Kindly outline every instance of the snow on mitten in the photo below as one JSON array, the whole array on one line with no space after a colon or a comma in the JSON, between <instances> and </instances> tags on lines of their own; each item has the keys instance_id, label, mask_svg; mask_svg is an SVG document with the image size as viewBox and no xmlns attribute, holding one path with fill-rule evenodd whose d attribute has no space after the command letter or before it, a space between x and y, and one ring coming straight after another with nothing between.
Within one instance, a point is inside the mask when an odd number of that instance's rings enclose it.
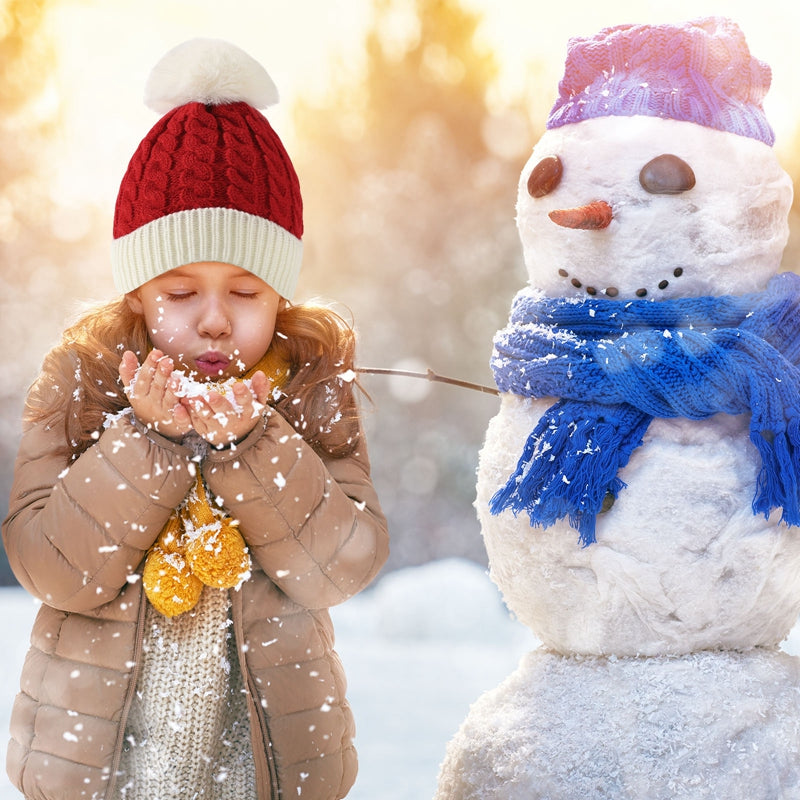
<instances>
[{"instance_id":1,"label":"snow on mitten","mask_svg":"<svg viewBox=\"0 0 800 800\"><path fill-rule=\"evenodd\" d=\"M148 599L156 610L168 617L174 617L194 607L202 594L203 584L192 572L180 550L181 521L177 513L173 514L148 554L142 576L144 588Z\"/></svg>"},{"instance_id":2,"label":"snow on mitten","mask_svg":"<svg viewBox=\"0 0 800 800\"><path fill-rule=\"evenodd\" d=\"M215 509L208 501L202 479L198 479L195 489L182 512L185 534L184 552L190 571L206 585L218 588L234 588L249 576L251 565L248 549L234 521L219 509Z\"/></svg>"}]
</instances>

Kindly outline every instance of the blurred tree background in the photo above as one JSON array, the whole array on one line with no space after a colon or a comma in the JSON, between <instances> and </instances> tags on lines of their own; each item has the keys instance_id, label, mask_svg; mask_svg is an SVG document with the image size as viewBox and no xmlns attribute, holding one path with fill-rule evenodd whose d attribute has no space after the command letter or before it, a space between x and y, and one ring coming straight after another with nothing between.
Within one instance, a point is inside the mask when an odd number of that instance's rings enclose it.
<instances>
[{"instance_id":1,"label":"blurred tree background","mask_svg":"<svg viewBox=\"0 0 800 800\"><path fill-rule=\"evenodd\" d=\"M45 177L54 164L48 154L59 125L59 106L49 78L57 66L52 45L43 31L44 16L55 0L5 0L0 9L0 340L3 344L3 379L0 383L0 515L5 516L16 451L25 390L37 372L43 355L63 324L64 298L98 291L96 285L82 285L80 264L97 250L100 225L94 210L61 205L49 192ZM13 581L4 554L0 561L0 584Z\"/></svg>"},{"instance_id":2,"label":"blurred tree background","mask_svg":"<svg viewBox=\"0 0 800 800\"><path fill-rule=\"evenodd\" d=\"M308 286L322 286L351 312L360 335L360 365L434 371L481 384L493 384L488 366L492 336L507 315L509 299L525 280L514 222L517 177L533 135L522 107L491 110L486 96L497 71L492 55L475 47L476 15L463 9L456 0L414 0L410 3L377 0L366 44L366 68L363 84L340 83L326 98L324 106L297 105L294 116L300 147L296 161L307 204L307 246L303 277ZM497 408L497 399L488 394L418 380L365 376L361 380L375 403L366 416L374 478L391 525L392 545L389 568L451 555L485 559L472 504L478 453L487 421Z\"/></svg>"},{"instance_id":3,"label":"blurred tree background","mask_svg":"<svg viewBox=\"0 0 800 800\"><path fill-rule=\"evenodd\" d=\"M481 17L457 0L374 0L363 46L364 66L354 71L350 62L332 66L332 89L319 99L296 102L291 110L291 134L282 133L300 176L306 208L305 260L298 296L334 298L342 315L353 318L360 336L359 365L434 372L485 385L493 385L488 363L493 333L504 324L512 296L526 281L514 220L518 174L540 132L556 90L533 68L518 96L508 100L495 91L497 63L475 36ZM61 126L59 95L50 78L58 67L42 23L60 0L0 0L0 333L4 347L4 379L0 393L0 516L5 516L24 393L75 301L113 294L106 258L111 211L57 197L47 177L54 165L51 144ZM473 506L475 471L486 425L497 409L496 397L430 381L364 375L361 382L373 400L364 404L374 479L390 522L392 552L387 570L452 555L486 561ZM785 269L800 264L800 198L796 197ZM800 130L793 144L778 153L797 183L800 172ZM0 583L12 580L4 559L0 556Z\"/></svg>"}]
</instances>

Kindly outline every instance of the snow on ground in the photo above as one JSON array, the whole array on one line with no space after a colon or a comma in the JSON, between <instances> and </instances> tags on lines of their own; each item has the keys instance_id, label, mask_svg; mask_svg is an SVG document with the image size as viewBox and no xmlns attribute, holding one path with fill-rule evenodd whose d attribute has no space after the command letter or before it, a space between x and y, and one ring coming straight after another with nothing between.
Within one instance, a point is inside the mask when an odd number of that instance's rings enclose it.
<instances>
[{"instance_id":1,"label":"snow on ground","mask_svg":"<svg viewBox=\"0 0 800 800\"><path fill-rule=\"evenodd\" d=\"M484 568L463 560L451 559L389 573L364 593L332 611L337 631L337 647L348 675L350 700L356 717L361 772L347 800L422 800L432 797L445 747L478 697L501 682L515 669L521 656L538 645L531 632L509 617ZM9 716L36 606L23 590L0 588L0 614L5 620L7 654L0 664L0 753L4 754ZM11 787L3 770L0 776L0 800L19 800L20 795ZM800 656L800 625L783 646L787 652Z\"/></svg>"}]
</instances>

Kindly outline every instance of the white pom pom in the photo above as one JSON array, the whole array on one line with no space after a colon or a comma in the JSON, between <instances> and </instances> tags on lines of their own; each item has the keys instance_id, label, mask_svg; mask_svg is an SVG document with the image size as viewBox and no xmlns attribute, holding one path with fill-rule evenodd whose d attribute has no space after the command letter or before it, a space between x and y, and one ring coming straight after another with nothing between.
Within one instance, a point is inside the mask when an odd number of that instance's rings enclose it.
<instances>
[{"instance_id":1,"label":"white pom pom","mask_svg":"<svg viewBox=\"0 0 800 800\"><path fill-rule=\"evenodd\" d=\"M162 114L186 103L193 102L215 105L243 101L256 108L263 109L278 102L278 90L266 70L254 59L238 47L222 40L197 38L183 43L166 53L153 69L146 83L144 101L148 107Z\"/></svg>"}]
</instances>

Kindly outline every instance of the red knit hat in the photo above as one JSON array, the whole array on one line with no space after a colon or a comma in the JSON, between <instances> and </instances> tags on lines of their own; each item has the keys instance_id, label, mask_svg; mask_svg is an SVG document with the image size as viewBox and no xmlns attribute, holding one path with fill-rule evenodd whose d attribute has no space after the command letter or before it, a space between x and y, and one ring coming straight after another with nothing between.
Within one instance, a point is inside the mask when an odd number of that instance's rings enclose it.
<instances>
[{"instance_id":1,"label":"red knit hat","mask_svg":"<svg viewBox=\"0 0 800 800\"><path fill-rule=\"evenodd\" d=\"M169 51L152 71L145 92L145 104L164 115L141 142L129 164L118 193L113 230L112 262L115 285L124 293L173 268L195 262L214 261L235 264L262 278L282 296L290 299L297 283L302 255L302 203L298 179L286 150L265 117L257 109L277 103L278 93L269 75L254 59L235 46L220 40L194 39Z\"/></svg>"}]
</instances>

